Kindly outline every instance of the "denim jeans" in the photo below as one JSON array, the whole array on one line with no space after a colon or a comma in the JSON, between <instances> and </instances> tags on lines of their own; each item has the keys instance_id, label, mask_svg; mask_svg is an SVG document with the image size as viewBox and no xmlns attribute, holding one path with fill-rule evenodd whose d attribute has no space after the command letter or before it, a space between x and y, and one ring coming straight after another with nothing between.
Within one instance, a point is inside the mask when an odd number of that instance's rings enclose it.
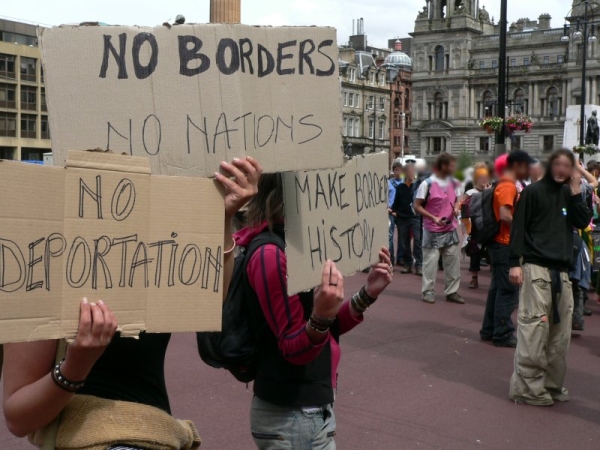
<instances>
[{"instance_id":1,"label":"denim jeans","mask_svg":"<svg viewBox=\"0 0 600 450\"><path fill-rule=\"evenodd\" d=\"M515 329L511 316L519 302L519 289L509 282L509 247L495 242L488 246L488 250L491 261L492 269L492 280L488 294L484 316L483 325L480 333L483 338L492 338L494 342L506 342L512 337Z\"/></svg>"},{"instance_id":2,"label":"denim jeans","mask_svg":"<svg viewBox=\"0 0 600 450\"><path fill-rule=\"evenodd\" d=\"M251 432L258 450L336 450L334 439L336 428L336 423L332 405L307 409L288 407L281 407L254 397L251 409Z\"/></svg>"},{"instance_id":3,"label":"denim jeans","mask_svg":"<svg viewBox=\"0 0 600 450\"><path fill-rule=\"evenodd\" d=\"M402 244L403 257L404 261L404 265L409 267L416 266L417 268L421 268L423 264L423 260L421 244L421 222L420 217L416 217L412 218L398 218L399 240ZM411 233L413 240L413 246L411 249Z\"/></svg>"},{"instance_id":4,"label":"denim jeans","mask_svg":"<svg viewBox=\"0 0 600 450\"><path fill-rule=\"evenodd\" d=\"M392 264L398 263L399 265L402 261L403 254L400 234L398 234L396 246L394 242L394 238L397 226L397 219L389 213L389 249L392 259Z\"/></svg>"}]
</instances>

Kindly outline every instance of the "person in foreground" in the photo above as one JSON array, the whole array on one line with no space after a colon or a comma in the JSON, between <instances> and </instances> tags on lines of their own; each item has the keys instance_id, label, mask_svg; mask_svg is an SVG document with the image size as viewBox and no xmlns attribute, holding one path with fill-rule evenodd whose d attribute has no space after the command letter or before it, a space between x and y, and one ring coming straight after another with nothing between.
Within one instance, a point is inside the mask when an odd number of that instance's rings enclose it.
<instances>
[{"instance_id":1,"label":"person in foreground","mask_svg":"<svg viewBox=\"0 0 600 450\"><path fill-rule=\"evenodd\" d=\"M562 148L553 153L549 159L546 173L543 178L523 191L515 210L511 231L509 258L511 282L520 287L517 337L514 370L510 384L509 398L515 402L541 406L552 405L554 401L569 401L569 395L564 386L566 370L566 357L570 341L573 306L573 294L568 272L573 256L573 228L585 228L592 218L592 214L581 194L581 171L576 169L576 161L573 152Z\"/></svg>"},{"instance_id":2,"label":"person in foreground","mask_svg":"<svg viewBox=\"0 0 600 450\"><path fill-rule=\"evenodd\" d=\"M334 440L336 425L333 407L340 356L339 337L363 322L363 315L392 280L393 269L390 251L384 247L379 254L380 262L371 268L365 286L349 300L344 301L344 279L333 262L327 261L324 266L321 284L313 291L291 296L287 294L287 260L284 251L276 244L264 243L250 256L246 269L249 289L253 327L257 335L257 372L254 384L254 397L251 408L251 433L259 450L301 450L308 449L331 450L336 449ZM282 183L280 174L264 175L259 184L259 194L248 204L247 217L249 226L236 235L237 245L247 248L256 239L265 234L275 234L284 241Z\"/></svg>"},{"instance_id":3,"label":"person in foreground","mask_svg":"<svg viewBox=\"0 0 600 450\"><path fill-rule=\"evenodd\" d=\"M200 440L197 430L191 422L178 421L171 417L164 375L165 354L171 334L140 334L139 339L123 338L117 331L117 320L114 314L102 300L90 302L85 298L81 304L78 330L74 341L68 346L63 360L55 366L58 341L44 341L5 345L3 409L8 429L15 435L21 437L30 435L30 440L37 445L47 445L48 426L60 417L57 436L51 448L87 450L174 450L199 448ZM231 231L231 221L236 213L256 192L262 169L254 159L235 159L232 164L222 163L220 168L227 176L216 174L216 179L224 186L225 194L224 285L228 287L232 272L234 242Z\"/></svg>"}]
</instances>

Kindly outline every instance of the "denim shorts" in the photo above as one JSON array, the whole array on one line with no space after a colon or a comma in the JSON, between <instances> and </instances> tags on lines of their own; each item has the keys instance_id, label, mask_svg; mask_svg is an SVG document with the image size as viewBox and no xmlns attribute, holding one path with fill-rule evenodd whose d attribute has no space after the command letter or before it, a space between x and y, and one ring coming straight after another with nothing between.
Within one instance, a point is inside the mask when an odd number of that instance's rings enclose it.
<instances>
[{"instance_id":1,"label":"denim shorts","mask_svg":"<svg viewBox=\"0 0 600 450\"><path fill-rule=\"evenodd\" d=\"M259 450L336 450L334 438L336 431L336 423L332 404L313 408L301 408L281 407L264 401L254 396L251 409L251 431L256 445Z\"/></svg>"}]
</instances>

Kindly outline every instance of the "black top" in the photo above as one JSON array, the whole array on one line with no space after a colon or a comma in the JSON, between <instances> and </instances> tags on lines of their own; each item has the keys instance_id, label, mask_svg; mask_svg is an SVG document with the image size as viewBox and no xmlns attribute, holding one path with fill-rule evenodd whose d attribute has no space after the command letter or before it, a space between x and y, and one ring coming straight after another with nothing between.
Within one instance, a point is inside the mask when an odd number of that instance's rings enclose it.
<instances>
[{"instance_id":1,"label":"black top","mask_svg":"<svg viewBox=\"0 0 600 450\"><path fill-rule=\"evenodd\" d=\"M407 219L416 217L412 207L414 193L419 184L415 180L410 186L403 182L396 187L396 191L394 201L391 209L396 214L398 218Z\"/></svg>"},{"instance_id":2,"label":"black top","mask_svg":"<svg viewBox=\"0 0 600 450\"><path fill-rule=\"evenodd\" d=\"M141 333L139 339L127 338L122 338L117 334L101 357L94 366L83 387L78 393L106 399L133 402L156 407L170 414L170 406L165 384L164 369L165 355L171 334L161 334Z\"/></svg>"},{"instance_id":3,"label":"black top","mask_svg":"<svg viewBox=\"0 0 600 450\"><path fill-rule=\"evenodd\" d=\"M552 269L567 271L570 267L573 255L573 228L583 229L589 225L593 214L580 194L572 196L569 184L559 184L548 176L529 186L522 192L516 207L511 228L510 249L510 267L519 267L521 256L524 263L529 263Z\"/></svg>"}]
</instances>

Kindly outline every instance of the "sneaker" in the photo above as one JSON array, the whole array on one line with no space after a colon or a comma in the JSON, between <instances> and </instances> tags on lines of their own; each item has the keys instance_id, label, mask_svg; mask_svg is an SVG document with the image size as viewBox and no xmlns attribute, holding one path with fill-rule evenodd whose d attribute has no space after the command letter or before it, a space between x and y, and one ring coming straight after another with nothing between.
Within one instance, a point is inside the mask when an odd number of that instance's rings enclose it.
<instances>
[{"instance_id":1,"label":"sneaker","mask_svg":"<svg viewBox=\"0 0 600 450\"><path fill-rule=\"evenodd\" d=\"M511 398L511 400L518 404L521 404L533 406L553 406L554 402L551 398L549 399L542 398L538 400L534 400L522 398L520 398L514 397L516 398Z\"/></svg>"},{"instance_id":2,"label":"sneaker","mask_svg":"<svg viewBox=\"0 0 600 450\"><path fill-rule=\"evenodd\" d=\"M420 267L416 267L414 273L414 274L418 276L422 276L422 269Z\"/></svg>"},{"instance_id":3,"label":"sneaker","mask_svg":"<svg viewBox=\"0 0 600 450\"><path fill-rule=\"evenodd\" d=\"M493 342L494 347L505 348L516 348L517 346L517 338L513 336L511 336L508 340L502 341L497 341Z\"/></svg>"},{"instance_id":4,"label":"sneaker","mask_svg":"<svg viewBox=\"0 0 600 450\"><path fill-rule=\"evenodd\" d=\"M454 293L446 296L446 300L451 303L462 304L466 303L465 302L463 298L457 293Z\"/></svg>"},{"instance_id":5,"label":"sneaker","mask_svg":"<svg viewBox=\"0 0 600 450\"><path fill-rule=\"evenodd\" d=\"M412 273L412 266L405 266L401 271L402 274L408 274Z\"/></svg>"},{"instance_id":6,"label":"sneaker","mask_svg":"<svg viewBox=\"0 0 600 450\"><path fill-rule=\"evenodd\" d=\"M429 291L424 293L423 292L422 298L423 302L430 304L434 304L435 302L435 294L433 291Z\"/></svg>"},{"instance_id":7,"label":"sneaker","mask_svg":"<svg viewBox=\"0 0 600 450\"><path fill-rule=\"evenodd\" d=\"M472 277L472 279L469 285L468 284L468 289L478 289L479 286L478 281L478 277Z\"/></svg>"}]
</instances>

